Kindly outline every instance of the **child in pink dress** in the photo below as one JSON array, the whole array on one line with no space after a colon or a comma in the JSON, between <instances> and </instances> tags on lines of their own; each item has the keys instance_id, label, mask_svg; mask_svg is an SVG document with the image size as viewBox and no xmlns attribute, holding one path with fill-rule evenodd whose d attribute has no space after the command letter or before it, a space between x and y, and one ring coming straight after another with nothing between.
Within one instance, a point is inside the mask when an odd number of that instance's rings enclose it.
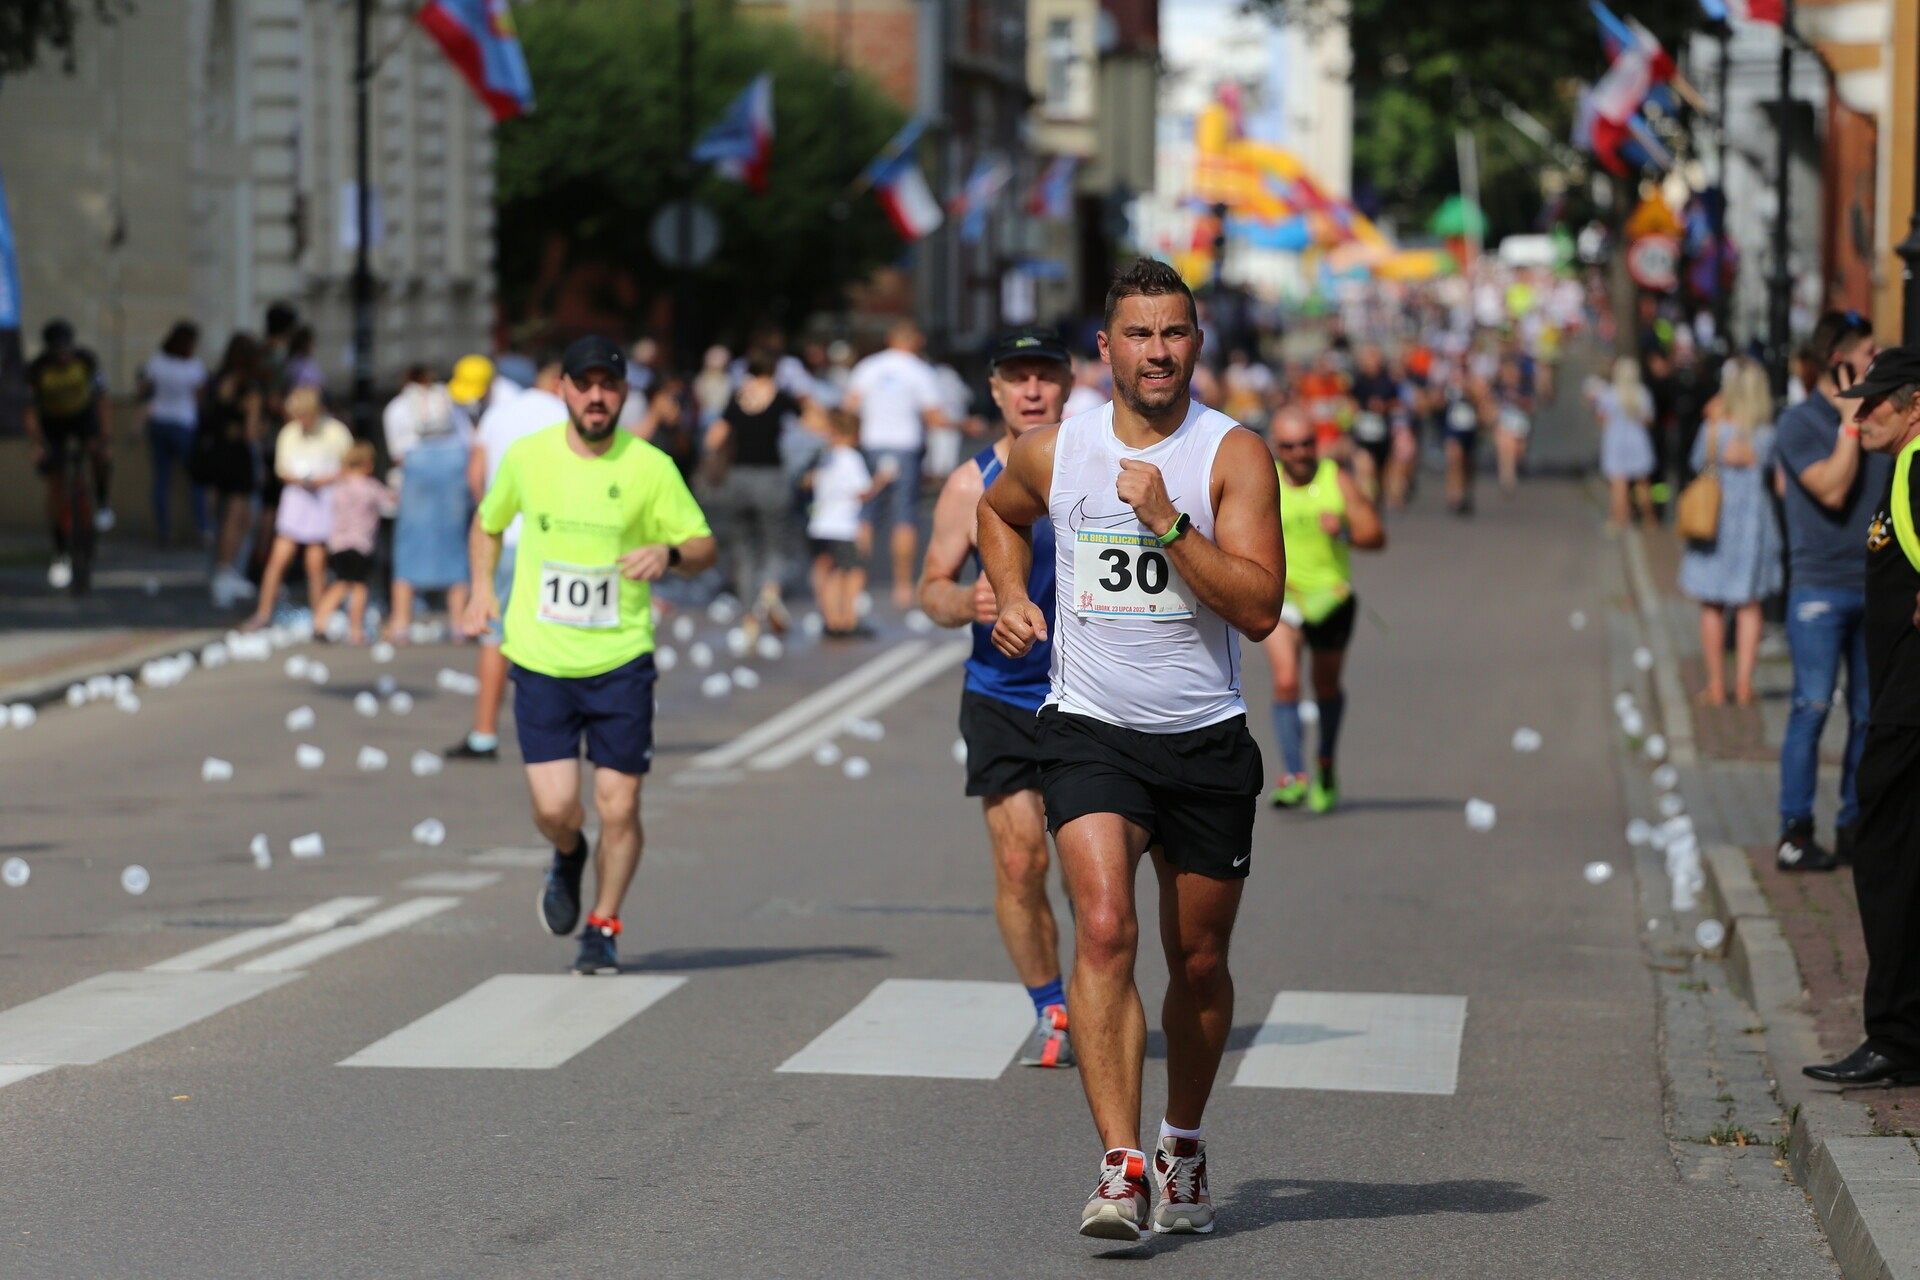
<instances>
[{"instance_id":1,"label":"child in pink dress","mask_svg":"<svg viewBox=\"0 0 1920 1280\"><path fill-rule=\"evenodd\" d=\"M331 488L332 522L327 541L328 559L334 580L322 597L313 617L314 635L325 637L329 623L344 597L347 602L349 643L364 644L364 619L380 519L393 514L397 500L392 490L373 476L377 456L371 443L357 442L348 450L340 477Z\"/></svg>"}]
</instances>

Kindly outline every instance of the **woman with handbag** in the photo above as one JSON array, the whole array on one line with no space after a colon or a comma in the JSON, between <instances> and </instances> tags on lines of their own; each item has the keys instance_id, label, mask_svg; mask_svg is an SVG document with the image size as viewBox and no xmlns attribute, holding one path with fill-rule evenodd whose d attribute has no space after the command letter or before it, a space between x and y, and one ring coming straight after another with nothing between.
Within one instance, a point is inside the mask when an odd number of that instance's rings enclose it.
<instances>
[{"instance_id":1,"label":"woman with handbag","mask_svg":"<svg viewBox=\"0 0 1920 1280\"><path fill-rule=\"evenodd\" d=\"M1698 475L1680 500L1682 535L1690 537L1678 575L1681 592L1701 605L1700 636L1707 682L1696 698L1701 706L1720 706L1726 703L1725 660L1725 612L1734 612L1736 655L1734 699L1743 708L1755 701L1752 684L1762 629L1762 601L1783 587L1781 534L1767 487L1773 449L1773 402L1765 370L1751 358L1732 360L1721 392L1706 406L1705 423L1695 442L1691 463ZM1711 490L1718 488L1717 514L1707 510Z\"/></svg>"}]
</instances>

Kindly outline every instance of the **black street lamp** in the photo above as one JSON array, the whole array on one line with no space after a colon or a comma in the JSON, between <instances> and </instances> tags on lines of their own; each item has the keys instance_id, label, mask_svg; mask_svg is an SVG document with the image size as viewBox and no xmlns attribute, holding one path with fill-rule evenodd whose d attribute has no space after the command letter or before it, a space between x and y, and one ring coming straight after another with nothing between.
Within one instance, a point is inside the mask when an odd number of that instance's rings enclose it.
<instances>
[{"instance_id":1,"label":"black street lamp","mask_svg":"<svg viewBox=\"0 0 1920 1280\"><path fill-rule=\"evenodd\" d=\"M356 188L354 213L356 228L354 265L351 280L353 375L352 386L352 412L355 434L362 439L370 438L375 424L374 387L374 283L370 261L372 193L370 175L369 114L369 82L375 71L370 59L370 0L358 0L356 7L354 78Z\"/></svg>"},{"instance_id":2,"label":"black street lamp","mask_svg":"<svg viewBox=\"0 0 1920 1280\"><path fill-rule=\"evenodd\" d=\"M1913 205L1907 237L1894 250L1903 260L1902 343L1912 346L1920 343L1920 121L1914 129L1915 141L1914 169L1910 180ZM1916 82L1916 91L1920 91L1920 82Z\"/></svg>"}]
</instances>

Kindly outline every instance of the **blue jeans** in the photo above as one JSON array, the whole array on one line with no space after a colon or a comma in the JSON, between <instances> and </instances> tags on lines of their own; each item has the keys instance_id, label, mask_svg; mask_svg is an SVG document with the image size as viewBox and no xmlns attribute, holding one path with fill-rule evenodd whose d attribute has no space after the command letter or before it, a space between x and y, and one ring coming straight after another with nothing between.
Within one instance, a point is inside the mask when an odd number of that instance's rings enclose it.
<instances>
[{"instance_id":1,"label":"blue jeans","mask_svg":"<svg viewBox=\"0 0 1920 1280\"><path fill-rule=\"evenodd\" d=\"M877 530L901 526L911 527L916 523L923 454L921 449L866 448L863 452L875 477L890 466L898 477L882 488L868 504L864 514L864 519Z\"/></svg>"},{"instance_id":2,"label":"blue jeans","mask_svg":"<svg viewBox=\"0 0 1920 1280\"><path fill-rule=\"evenodd\" d=\"M1780 769L1780 815L1782 824L1812 820L1817 781L1819 741L1837 685L1843 659L1846 666L1848 733L1844 756L1838 825L1851 825L1858 817L1856 777L1864 746L1869 706L1864 628L1864 591L1803 586L1788 592L1786 627L1793 672L1791 707L1782 746Z\"/></svg>"},{"instance_id":3,"label":"blue jeans","mask_svg":"<svg viewBox=\"0 0 1920 1280\"><path fill-rule=\"evenodd\" d=\"M162 542L169 540L171 532L171 503L172 475L175 464L189 473L189 493L195 530L204 537L210 531L204 487L192 481L190 469L195 433L194 425L149 418L146 432L152 456L152 510L157 534Z\"/></svg>"}]
</instances>

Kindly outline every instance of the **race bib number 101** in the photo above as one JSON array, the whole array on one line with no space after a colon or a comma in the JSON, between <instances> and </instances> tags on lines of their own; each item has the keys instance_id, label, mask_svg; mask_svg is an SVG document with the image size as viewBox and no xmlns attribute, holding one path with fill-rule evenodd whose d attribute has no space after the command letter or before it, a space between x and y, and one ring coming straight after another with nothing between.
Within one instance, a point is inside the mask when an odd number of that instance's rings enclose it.
<instances>
[{"instance_id":1,"label":"race bib number 101","mask_svg":"<svg viewBox=\"0 0 1920 1280\"><path fill-rule=\"evenodd\" d=\"M542 565L537 618L540 622L589 629L613 629L620 625L620 580L617 566L583 567L545 561Z\"/></svg>"},{"instance_id":2,"label":"race bib number 101","mask_svg":"<svg viewBox=\"0 0 1920 1280\"><path fill-rule=\"evenodd\" d=\"M1081 617L1121 617L1160 621L1185 620L1195 616L1195 598L1172 564L1168 551L1147 535L1081 529L1076 535L1074 558L1074 607Z\"/></svg>"}]
</instances>

